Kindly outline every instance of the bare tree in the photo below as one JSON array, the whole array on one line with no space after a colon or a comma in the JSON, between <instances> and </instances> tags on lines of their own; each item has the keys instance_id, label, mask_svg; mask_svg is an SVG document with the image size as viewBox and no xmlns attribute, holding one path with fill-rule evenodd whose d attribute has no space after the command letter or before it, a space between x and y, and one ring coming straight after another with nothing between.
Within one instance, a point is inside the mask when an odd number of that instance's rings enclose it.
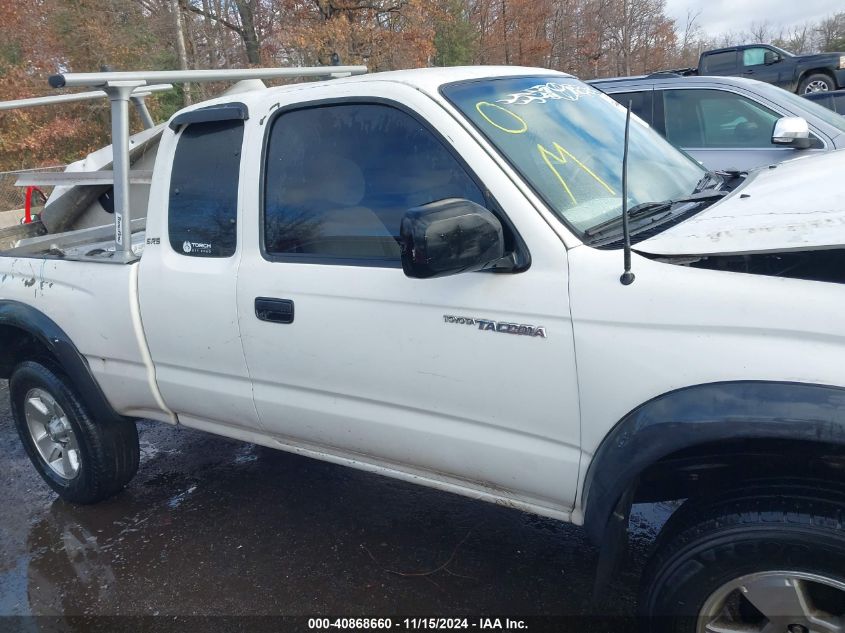
<instances>
[{"instance_id":1,"label":"bare tree","mask_svg":"<svg viewBox=\"0 0 845 633\"><path fill-rule=\"evenodd\" d=\"M173 18L177 56L179 64L181 70L188 70L188 64L187 53L184 35L184 26L182 16L182 10L178 0L170 0L170 7ZM190 84L185 84L183 91L183 102L186 106L192 103Z\"/></svg>"},{"instance_id":2,"label":"bare tree","mask_svg":"<svg viewBox=\"0 0 845 633\"><path fill-rule=\"evenodd\" d=\"M774 39L773 29L770 23L766 20L759 22L752 22L749 32L750 39L755 43L768 43Z\"/></svg>"},{"instance_id":3,"label":"bare tree","mask_svg":"<svg viewBox=\"0 0 845 633\"><path fill-rule=\"evenodd\" d=\"M821 21L815 30L818 38L817 45L821 51L833 51L840 50L845 47L845 12L840 12L836 14L829 16Z\"/></svg>"},{"instance_id":4,"label":"bare tree","mask_svg":"<svg viewBox=\"0 0 845 633\"><path fill-rule=\"evenodd\" d=\"M234 0L235 11L222 11L223 7L219 5L216 11L211 10L207 1L197 5L194 0L185 0L185 9L215 21L240 36L244 46L248 63L254 65L260 65L260 47L261 43L256 25L259 0Z\"/></svg>"}]
</instances>

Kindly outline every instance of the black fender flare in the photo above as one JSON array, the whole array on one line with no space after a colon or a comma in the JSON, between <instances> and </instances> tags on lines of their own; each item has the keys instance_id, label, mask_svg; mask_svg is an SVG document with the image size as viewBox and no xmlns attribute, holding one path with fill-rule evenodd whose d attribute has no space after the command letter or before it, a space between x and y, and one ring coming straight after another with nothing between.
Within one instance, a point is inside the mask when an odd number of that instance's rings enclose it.
<instances>
[{"instance_id":1,"label":"black fender flare","mask_svg":"<svg viewBox=\"0 0 845 633\"><path fill-rule=\"evenodd\" d=\"M42 344L64 370L79 396L97 421L114 421L122 418L112 407L93 375L86 359L79 351L68 336L54 321L38 310L26 304L12 300L2 300L0 304L0 326L10 326L25 332ZM0 348L0 368L4 365L3 360L4 350Z\"/></svg>"},{"instance_id":2,"label":"black fender flare","mask_svg":"<svg viewBox=\"0 0 845 633\"><path fill-rule=\"evenodd\" d=\"M845 445L845 388L807 383L756 381L736 381L703 384L684 388L658 396L634 409L618 422L601 443L588 468L584 485L583 502L585 527L592 542L602 544L606 528L620 501L630 497L627 493L638 477L648 466L679 450L722 440L747 439L787 439Z\"/></svg>"}]
</instances>

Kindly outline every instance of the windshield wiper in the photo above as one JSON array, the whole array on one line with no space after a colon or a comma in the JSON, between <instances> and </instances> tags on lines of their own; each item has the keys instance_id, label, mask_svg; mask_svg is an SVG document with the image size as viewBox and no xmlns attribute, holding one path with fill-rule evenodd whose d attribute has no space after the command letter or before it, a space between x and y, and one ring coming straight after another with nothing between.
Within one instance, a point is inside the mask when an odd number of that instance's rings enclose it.
<instances>
[{"instance_id":1,"label":"windshield wiper","mask_svg":"<svg viewBox=\"0 0 845 633\"><path fill-rule=\"evenodd\" d=\"M692 193L695 194L710 188L712 183L712 188L716 188L725 182L725 174L722 172L714 170L706 171L702 178L698 182Z\"/></svg>"},{"instance_id":2,"label":"windshield wiper","mask_svg":"<svg viewBox=\"0 0 845 633\"><path fill-rule=\"evenodd\" d=\"M664 211L670 210L675 205L685 203L700 202L708 200L721 198L727 195L728 191L718 191L708 190L698 192L686 197L662 201L656 201L640 203L630 208L627 215L629 220L656 215ZM585 232L586 235L591 237L604 232L621 224L622 220L621 215L589 228Z\"/></svg>"}]
</instances>

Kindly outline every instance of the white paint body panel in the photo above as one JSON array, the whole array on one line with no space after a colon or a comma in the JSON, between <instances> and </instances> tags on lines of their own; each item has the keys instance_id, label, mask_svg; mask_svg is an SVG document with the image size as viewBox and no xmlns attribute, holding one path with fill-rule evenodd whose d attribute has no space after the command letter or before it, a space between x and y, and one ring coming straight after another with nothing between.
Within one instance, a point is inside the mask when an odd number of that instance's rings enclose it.
<instances>
[{"instance_id":1,"label":"white paint body panel","mask_svg":"<svg viewBox=\"0 0 845 633\"><path fill-rule=\"evenodd\" d=\"M745 380L789 381L829 385L845 385L845 330L838 315L845 309L845 289L842 285L694 268L657 262L635 254L631 266L637 277L629 287L619 284L622 256L620 251L603 251L583 246L569 251L571 276L570 284L582 412L582 447L586 455L593 454L614 423L641 404L657 396L682 387L720 381Z\"/></svg>"},{"instance_id":2,"label":"white paint body panel","mask_svg":"<svg viewBox=\"0 0 845 633\"><path fill-rule=\"evenodd\" d=\"M140 264L139 287L141 314L150 351L155 364L157 382L165 403L184 424L199 420L255 430L257 424L251 384L241 343L235 290L241 251L240 243L233 258L204 258L188 257L173 250L169 243L167 210L169 197L170 169L178 138L171 129L165 129L158 154L166 159L157 162L151 189L146 235L160 238L160 244L146 248ZM241 218L237 229L241 233L244 222Z\"/></svg>"},{"instance_id":3,"label":"white paint body panel","mask_svg":"<svg viewBox=\"0 0 845 633\"><path fill-rule=\"evenodd\" d=\"M361 85L331 85L307 91L311 101L344 96L392 100L412 109L455 145L516 224L532 255L531 270L517 275L468 274L428 280L409 279L397 268L270 262L258 252L260 156L251 153L245 175L243 214L245 247L238 279L238 299L244 348L254 384L255 402L263 430L277 437L355 453L363 462L381 458L403 472L423 470L467 488L492 489L513 499L567 512L574 502L580 452L577 388L567 292L566 250L557 237L512 184L502 179L497 166L435 102L407 86L384 81ZM474 326L445 323L444 314L546 326L548 339L483 332ZM256 296L294 300L295 322L287 326L257 320L253 306ZM290 102L274 94L257 108L252 123ZM262 146L265 126L250 125L250 146Z\"/></svg>"},{"instance_id":4,"label":"white paint body panel","mask_svg":"<svg viewBox=\"0 0 845 633\"><path fill-rule=\"evenodd\" d=\"M753 172L748 183L693 217L636 245L636 251L666 255L706 255L777 252L834 248L841 248L845 242L845 198L842 194L842 179L845 174L845 149L799 158Z\"/></svg>"},{"instance_id":5,"label":"white paint body panel","mask_svg":"<svg viewBox=\"0 0 845 633\"><path fill-rule=\"evenodd\" d=\"M160 408L154 389L149 380L151 367L145 364L143 332L136 327L136 297L131 296L136 287L133 279L138 273L137 265L118 265L29 258L0 257L0 301L12 300L27 304L43 313L62 328L89 363L92 372L113 407L125 415L170 421L170 416Z\"/></svg>"},{"instance_id":6,"label":"white paint body panel","mask_svg":"<svg viewBox=\"0 0 845 633\"><path fill-rule=\"evenodd\" d=\"M770 380L845 385L845 334L836 317L845 310L845 286L706 270L661 263L633 254L634 285L621 286L622 253L586 247L559 222L494 150L438 94L441 83L484 76L552 73L542 69L433 69L299 85L237 95L249 108L241 173L236 255L223 259L185 257L170 248L167 230L168 189L176 135L164 129L152 184L146 234L161 241L146 247L140 264L122 265L0 257L0 300L19 300L43 312L63 328L88 360L109 401L119 413L182 424L576 522L582 521L579 494L591 456L615 424L629 411L660 394L689 385L728 380ZM498 201L526 243L533 259L530 270L516 275L475 273L430 280L407 279L400 269L269 262L259 252L259 189L265 116L284 104L345 96L394 99L430 122L460 154ZM637 246L644 251L669 254L760 250L789 248L788 213L809 206L808 199L829 205L831 219L845 210L839 195L798 190L790 172L810 183L820 168L839 171L843 158L834 153L761 173L745 190L752 198L730 197L698 216L699 225L685 223ZM526 323L546 327L548 339L499 334L443 321L444 314ZM296 320L290 325L265 323L255 318L254 299L260 296L294 300ZM841 245L841 229L823 224L819 231L804 232L803 248ZM712 236L718 222L746 227L735 235ZM748 221L772 221L759 235L743 224L743 210Z\"/></svg>"}]
</instances>

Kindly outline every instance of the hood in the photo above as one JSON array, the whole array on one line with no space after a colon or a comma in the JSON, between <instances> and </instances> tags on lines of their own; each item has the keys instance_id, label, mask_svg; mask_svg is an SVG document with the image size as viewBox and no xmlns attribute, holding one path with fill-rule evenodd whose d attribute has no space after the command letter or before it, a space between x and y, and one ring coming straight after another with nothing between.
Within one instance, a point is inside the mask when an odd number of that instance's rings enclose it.
<instances>
[{"instance_id":1,"label":"hood","mask_svg":"<svg viewBox=\"0 0 845 633\"><path fill-rule=\"evenodd\" d=\"M800 158L752 171L745 182L725 198L694 216L634 246L635 251L656 255L716 255L764 253L845 248L845 149Z\"/></svg>"},{"instance_id":2,"label":"hood","mask_svg":"<svg viewBox=\"0 0 845 633\"><path fill-rule=\"evenodd\" d=\"M832 60L838 62L838 60L841 56L845 56L845 53L841 52L826 52L810 55L800 55L796 57L803 62L807 61L812 62L823 62Z\"/></svg>"}]
</instances>

